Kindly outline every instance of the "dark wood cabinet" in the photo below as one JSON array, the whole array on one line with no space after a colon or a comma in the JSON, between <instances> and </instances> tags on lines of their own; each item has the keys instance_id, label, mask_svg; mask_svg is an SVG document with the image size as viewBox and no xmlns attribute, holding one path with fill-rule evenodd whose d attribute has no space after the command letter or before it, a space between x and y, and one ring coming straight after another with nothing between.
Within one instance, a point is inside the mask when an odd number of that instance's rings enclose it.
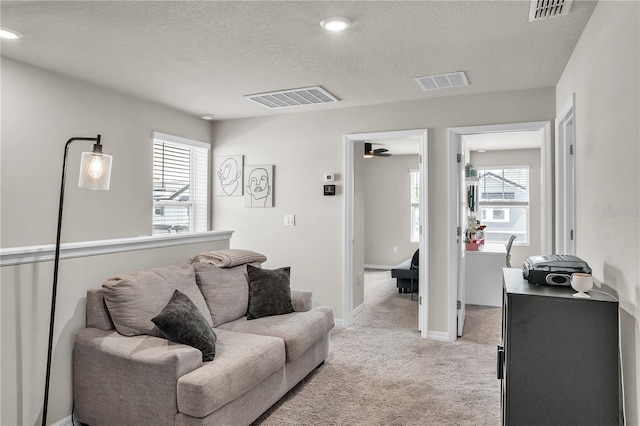
<instances>
[{"instance_id":1,"label":"dark wood cabinet","mask_svg":"<svg viewBox=\"0 0 640 426\"><path fill-rule=\"evenodd\" d=\"M504 268L503 273L503 306L502 345L498 347L498 376L501 380L502 423L506 425L598 425L617 425L621 423L619 363L618 302L611 296L594 290L589 293L592 299L579 299L572 296L575 292L571 287L541 286L530 285L523 279L521 270Z\"/></svg>"}]
</instances>

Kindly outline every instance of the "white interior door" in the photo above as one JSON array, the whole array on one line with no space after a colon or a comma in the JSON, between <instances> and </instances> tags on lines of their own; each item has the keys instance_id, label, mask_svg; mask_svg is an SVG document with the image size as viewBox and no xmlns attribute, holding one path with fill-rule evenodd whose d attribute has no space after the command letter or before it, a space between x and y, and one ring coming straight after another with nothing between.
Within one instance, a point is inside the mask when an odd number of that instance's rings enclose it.
<instances>
[{"instance_id":1,"label":"white interior door","mask_svg":"<svg viewBox=\"0 0 640 426\"><path fill-rule=\"evenodd\" d=\"M457 335L462 336L464 325L466 311L465 310L465 303L466 299L465 294L466 283L465 272L465 255L464 232L466 228L467 204L467 195L465 177L465 156L461 140L458 144L457 174L458 178L457 193L457 254L458 260L457 283Z\"/></svg>"},{"instance_id":2,"label":"white interior door","mask_svg":"<svg viewBox=\"0 0 640 426\"><path fill-rule=\"evenodd\" d=\"M575 255L576 228L575 207L575 156L576 146L575 129L574 100L573 96L556 119L556 220L555 254Z\"/></svg>"}]
</instances>

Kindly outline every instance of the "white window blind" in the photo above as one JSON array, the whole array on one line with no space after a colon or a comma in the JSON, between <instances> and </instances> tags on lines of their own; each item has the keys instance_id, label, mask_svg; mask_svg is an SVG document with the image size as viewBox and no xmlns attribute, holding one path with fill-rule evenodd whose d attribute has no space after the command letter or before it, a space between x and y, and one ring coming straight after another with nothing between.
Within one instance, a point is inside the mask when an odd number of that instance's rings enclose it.
<instances>
[{"instance_id":1,"label":"white window blind","mask_svg":"<svg viewBox=\"0 0 640 426\"><path fill-rule=\"evenodd\" d=\"M528 205L529 199L529 169L522 166L522 168L482 169L481 168L479 176L479 182L480 190L479 203L489 204L490 203L508 203L512 205Z\"/></svg>"},{"instance_id":2,"label":"white window blind","mask_svg":"<svg viewBox=\"0 0 640 426\"><path fill-rule=\"evenodd\" d=\"M208 169L209 145L204 143L161 133L153 132L153 234L159 234L189 232L207 231L208 181Z\"/></svg>"}]
</instances>

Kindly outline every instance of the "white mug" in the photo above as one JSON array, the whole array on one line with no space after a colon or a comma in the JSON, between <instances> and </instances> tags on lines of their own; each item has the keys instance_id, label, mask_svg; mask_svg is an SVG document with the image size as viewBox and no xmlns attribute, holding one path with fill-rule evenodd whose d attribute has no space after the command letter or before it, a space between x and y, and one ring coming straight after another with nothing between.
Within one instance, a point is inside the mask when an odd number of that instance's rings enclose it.
<instances>
[{"instance_id":1,"label":"white mug","mask_svg":"<svg viewBox=\"0 0 640 426\"><path fill-rule=\"evenodd\" d=\"M574 297L580 297L584 298L589 296L585 293L589 291L593 288L593 279L591 274L583 273L573 273L571 276L571 287L579 293L574 294Z\"/></svg>"}]
</instances>

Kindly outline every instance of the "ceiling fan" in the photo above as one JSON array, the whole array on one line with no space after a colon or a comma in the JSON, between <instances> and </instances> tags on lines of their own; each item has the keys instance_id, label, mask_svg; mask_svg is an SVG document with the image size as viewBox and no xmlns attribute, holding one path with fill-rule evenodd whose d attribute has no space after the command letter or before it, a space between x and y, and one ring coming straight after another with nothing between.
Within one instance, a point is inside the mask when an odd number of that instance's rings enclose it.
<instances>
[{"instance_id":1,"label":"ceiling fan","mask_svg":"<svg viewBox=\"0 0 640 426\"><path fill-rule=\"evenodd\" d=\"M364 145L364 157L366 158L379 157L389 157L393 154L387 152L389 150L384 148L372 149L372 143L369 143L365 142Z\"/></svg>"}]
</instances>

